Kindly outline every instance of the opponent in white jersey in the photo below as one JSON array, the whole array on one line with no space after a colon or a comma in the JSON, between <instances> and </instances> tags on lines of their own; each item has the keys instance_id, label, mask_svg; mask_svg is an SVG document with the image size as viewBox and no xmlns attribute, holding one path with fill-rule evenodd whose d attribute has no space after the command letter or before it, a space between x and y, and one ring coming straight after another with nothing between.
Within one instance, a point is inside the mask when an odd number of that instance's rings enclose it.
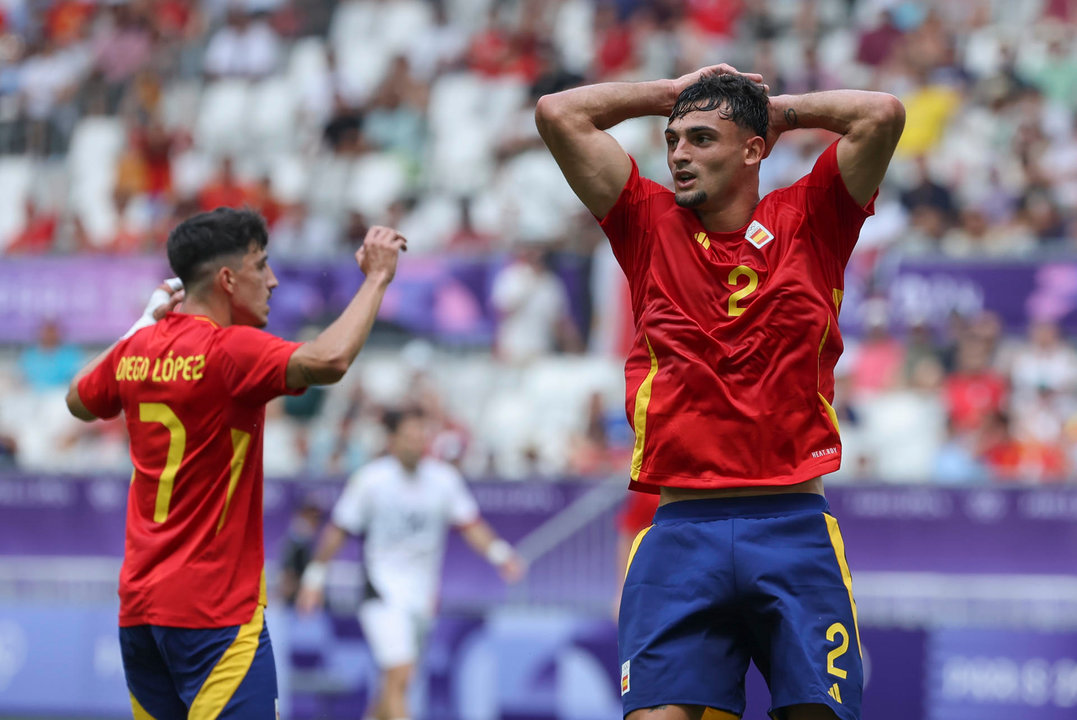
<instances>
[{"instance_id":1,"label":"opponent in white jersey","mask_svg":"<svg viewBox=\"0 0 1077 720\"><path fill-rule=\"evenodd\" d=\"M423 457L426 444L424 418L419 410L389 412L384 420L389 434L389 453L363 467L352 476L334 508L331 519L321 537L314 558L305 571L297 604L299 612L308 612L322 605L327 563L341 547L348 534L364 536L363 555L366 586L358 617L382 676L379 698L373 717L383 720L407 719L407 687L425 635L433 621L441 567L449 528L456 527L470 545L497 567L508 582L521 578L524 565L511 547L482 520L477 505L459 472L449 464Z\"/></svg>"}]
</instances>

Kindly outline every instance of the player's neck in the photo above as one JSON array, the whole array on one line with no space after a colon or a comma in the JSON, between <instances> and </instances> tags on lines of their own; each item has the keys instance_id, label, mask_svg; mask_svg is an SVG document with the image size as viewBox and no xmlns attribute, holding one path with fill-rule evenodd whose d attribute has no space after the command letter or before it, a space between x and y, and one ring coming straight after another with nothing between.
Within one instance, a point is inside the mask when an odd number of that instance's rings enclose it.
<instances>
[{"instance_id":1,"label":"player's neck","mask_svg":"<svg viewBox=\"0 0 1077 720\"><path fill-rule=\"evenodd\" d=\"M712 207L705 207L696 208L696 212L705 230L716 233L736 232L748 225L759 202L758 185L735 193L730 201L717 203Z\"/></svg>"},{"instance_id":2,"label":"player's neck","mask_svg":"<svg viewBox=\"0 0 1077 720\"><path fill-rule=\"evenodd\" d=\"M200 297L188 297L183 303L179 311L186 314L198 315L207 317L220 327L226 327L233 324L227 303L215 302L213 298L208 299Z\"/></svg>"}]
</instances>

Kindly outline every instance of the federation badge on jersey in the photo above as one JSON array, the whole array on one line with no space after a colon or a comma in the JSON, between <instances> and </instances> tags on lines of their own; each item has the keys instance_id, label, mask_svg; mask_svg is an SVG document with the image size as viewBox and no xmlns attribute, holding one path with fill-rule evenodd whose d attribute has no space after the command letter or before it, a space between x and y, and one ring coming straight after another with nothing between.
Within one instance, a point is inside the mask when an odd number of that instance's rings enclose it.
<instances>
[{"instance_id":1,"label":"federation badge on jersey","mask_svg":"<svg viewBox=\"0 0 1077 720\"><path fill-rule=\"evenodd\" d=\"M753 221L748 227L744 237L757 248L761 248L774 239L774 235L758 221Z\"/></svg>"},{"instance_id":2,"label":"federation badge on jersey","mask_svg":"<svg viewBox=\"0 0 1077 720\"><path fill-rule=\"evenodd\" d=\"M622 665L621 672L621 694L622 696L629 692L630 688L630 660L626 660Z\"/></svg>"}]
</instances>

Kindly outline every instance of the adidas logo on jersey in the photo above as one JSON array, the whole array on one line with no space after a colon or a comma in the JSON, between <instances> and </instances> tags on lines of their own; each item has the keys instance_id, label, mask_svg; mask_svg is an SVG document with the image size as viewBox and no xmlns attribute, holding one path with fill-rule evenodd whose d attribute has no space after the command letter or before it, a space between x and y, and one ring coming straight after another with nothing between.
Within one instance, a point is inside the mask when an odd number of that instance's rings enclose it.
<instances>
[{"instance_id":1,"label":"adidas logo on jersey","mask_svg":"<svg viewBox=\"0 0 1077 720\"><path fill-rule=\"evenodd\" d=\"M757 221L753 221L748 227L745 234L745 238L757 248L761 248L774 239L774 234Z\"/></svg>"},{"instance_id":2,"label":"adidas logo on jersey","mask_svg":"<svg viewBox=\"0 0 1077 720\"><path fill-rule=\"evenodd\" d=\"M840 692L837 683L834 683L829 690L828 693L837 703L842 703Z\"/></svg>"}]
</instances>

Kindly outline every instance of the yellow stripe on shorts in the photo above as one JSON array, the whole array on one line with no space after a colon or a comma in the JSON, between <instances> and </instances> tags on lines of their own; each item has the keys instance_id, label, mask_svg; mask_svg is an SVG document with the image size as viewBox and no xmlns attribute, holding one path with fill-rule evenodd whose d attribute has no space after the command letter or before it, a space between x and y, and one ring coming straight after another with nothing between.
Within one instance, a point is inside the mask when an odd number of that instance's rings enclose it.
<instances>
[{"instance_id":1,"label":"yellow stripe on shorts","mask_svg":"<svg viewBox=\"0 0 1077 720\"><path fill-rule=\"evenodd\" d=\"M653 525L645 528L638 533L632 544L628 557L625 570L625 577L627 578L628 571L640 544L643 538L653 527Z\"/></svg>"},{"instance_id":2,"label":"yellow stripe on shorts","mask_svg":"<svg viewBox=\"0 0 1077 720\"><path fill-rule=\"evenodd\" d=\"M259 604L251 621L241 626L234 641L225 651L201 687L189 710L188 720L211 720L218 717L230 700L249 670L258 649L260 635L264 625L264 607Z\"/></svg>"},{"instance_id":3,"label":"yellow stripe on shorts","mask_svg":"<svg viewBox=\"0 0 1077 720\"><path fill-rule=\"evenodd\" d=\"M740 716L735 714L709 707L704 709L705 710L700 720L740 720Z\"/></svg>"},{"instance_id":4,"label":"yellow stripe on shorts","mask_svg":"<svg viewBox=\"0 0 1077 720\"><path fill-rule=\"evenodd\" d=\"M857 615L856 603L853 595L851 573L847 562L843 539L839 528L837 519L830 515L824 513L829 535L841 573L844 584L848 592L858 645L858 650L862 653Z\"/></svg>"},{"instance_id":5,"label":"yellow stripe on shorts","mask_svg":"<svg viewBox=\"0 0 1077 720\"><path fill-rule=\"evenodd\" d=\"M129 692L133 715L134 720L156 720L153 716L143 708L135 697L134 694Z\"/></svg>"}]
</instances>

